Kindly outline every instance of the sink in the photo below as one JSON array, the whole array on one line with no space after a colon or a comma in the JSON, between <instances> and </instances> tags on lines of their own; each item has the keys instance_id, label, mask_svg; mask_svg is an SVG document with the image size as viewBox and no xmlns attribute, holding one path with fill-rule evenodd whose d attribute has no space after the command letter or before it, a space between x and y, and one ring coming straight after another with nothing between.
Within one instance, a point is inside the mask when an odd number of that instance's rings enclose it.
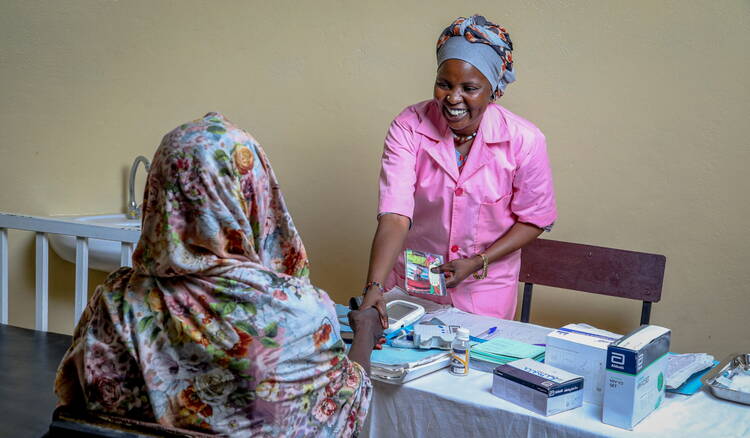
<instances>
[{"instance_id":1,"label":"sink","mask_svg":"<svg viewBox=\"0 0 750 438\"><path fill-rule=\"evenodd\" d=\"M120 267L121 242L89 238L88 242L89 252L89 269L110 272ZM54 217L62 220L117 229L126 228L140 232L141 226L141 219L127 219L124 214L111 214L107 215ZM74 236L59 234L48 234L50 246L57 255L68 262L75 263L76 259L76 240Z\"/></svg>"}]
</instances>

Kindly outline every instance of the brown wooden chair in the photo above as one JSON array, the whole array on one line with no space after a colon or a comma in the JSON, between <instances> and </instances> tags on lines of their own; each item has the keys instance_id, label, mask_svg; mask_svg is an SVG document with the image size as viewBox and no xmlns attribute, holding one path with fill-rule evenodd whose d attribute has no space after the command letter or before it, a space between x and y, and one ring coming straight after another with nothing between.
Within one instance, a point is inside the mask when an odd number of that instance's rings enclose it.
<instances>
[{"instance_id":1,"label":"brown wooden chair","mask_svg":"<svg viewBox=\"0 0 750 438\"><path fill-rule=\"evenodd\" d=\"M522 249L522 258L519 281L524 282L524 293L520 321L529 323L532 289L534 284L638 300L643 301L641 316L641 324L648 324L650 319L651 303L660 301L666 260L665 256L589 245L542 239L538 239Z\"/></svg>"}]
</instances>

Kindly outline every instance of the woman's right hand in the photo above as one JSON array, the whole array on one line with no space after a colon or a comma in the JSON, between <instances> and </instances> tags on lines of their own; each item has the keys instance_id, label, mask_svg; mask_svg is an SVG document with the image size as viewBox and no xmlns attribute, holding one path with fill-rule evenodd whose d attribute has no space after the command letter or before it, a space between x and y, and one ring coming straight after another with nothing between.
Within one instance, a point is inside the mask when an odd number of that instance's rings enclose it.
<instances>
[{"instance_id":1,"label":"woman's right hand","mask_svg":"<svg viewBox=\"0 0 750 438\"><path fill-rule=\"evenodd\" d=\"M384 295L377 286L371 285L365 292L363 303L360 307L360 310L364 310L371 307L375 308L378 313L382 329L388 329L388 319L387 310L384 298Z\"/></svg>"}]
</instances>

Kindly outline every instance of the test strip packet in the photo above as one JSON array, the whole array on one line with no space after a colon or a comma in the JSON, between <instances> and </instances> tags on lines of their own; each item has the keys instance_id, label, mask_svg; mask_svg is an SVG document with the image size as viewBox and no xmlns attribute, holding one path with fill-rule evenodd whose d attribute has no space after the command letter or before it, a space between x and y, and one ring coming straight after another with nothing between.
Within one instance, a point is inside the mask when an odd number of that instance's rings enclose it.
<instances>
[{"instance_id":1,"label":"test strip packet","mask_svg":"<svg viewBox=\"0 0 750 438\"><path fill-rule=\"evenodd\" d=\"M407 293L440 296L447 296L447 290L445 284L445 276L441 273L434 273L430 270L443 264L444 260L443 256L410 249L406 249L404 254L405 266L405 289Z\"/></svg>"}]
</instances>

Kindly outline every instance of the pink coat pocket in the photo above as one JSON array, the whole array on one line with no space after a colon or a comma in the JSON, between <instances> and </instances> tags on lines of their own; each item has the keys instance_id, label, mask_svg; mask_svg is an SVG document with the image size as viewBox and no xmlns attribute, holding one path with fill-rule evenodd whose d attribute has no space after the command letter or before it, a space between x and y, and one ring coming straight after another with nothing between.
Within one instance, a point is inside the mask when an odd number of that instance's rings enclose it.
<instances>
[{"instance_id":1,"label":"pink coat pocket","mask_svg":"<svg viewBox=\"0 0 750 438\"><path fill-rule=\"evenodd\" d=\"M512 193L508 193L497 200L493 202L479 204L478 217L475 232L475 248L476 252L482 252L510 229L515 222L515 219L510 208L510 204L512 197Z\"/></svg>"}]
</instances>

